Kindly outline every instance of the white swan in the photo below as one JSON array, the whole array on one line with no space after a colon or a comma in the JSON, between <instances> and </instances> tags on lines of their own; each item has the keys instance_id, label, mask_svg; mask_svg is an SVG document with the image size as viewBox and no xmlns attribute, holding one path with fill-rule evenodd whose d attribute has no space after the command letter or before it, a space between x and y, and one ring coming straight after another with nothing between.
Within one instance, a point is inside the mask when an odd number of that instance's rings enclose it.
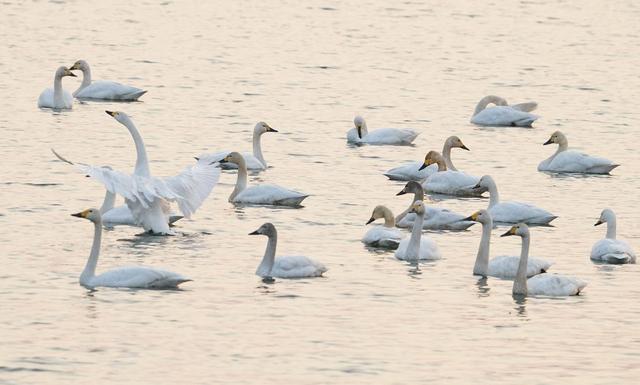
<instances>
[{"instance_id":1,"label":"white swan","mask_svg":"<svg viewBox=\"0 0 640 385\"><path fill-rule=\"evenodd\" d=\"M235 187L229 198L229 202L244 204L290 206L299 207L301 203L308 195L304 194L275 185L258 185L247 187L247 167L243 156L237 152L232 152L220 161L221 163L232 162L238 166L238 174Z\"/></svg>"},{"instance_id":2,"label":"white swan","mask_svg":"<svg viewBox=\"0 0 640 385\"><path fill-rule=\"evenodd\" d=\"M636 263L636 254L628 243L622 240L616 239L616 214L610 209L604 209L601 213L599 220L593 226L597 226L603 223L607 223L607 229L606 238L600 240L593 245L590 258L595 261L605 262L613 264Z\"/></svg>"},{"instance_id":3,"label":"white swan","mask_svg":"<svg viewBox=\"0 0 640 385\"><path fill-rule=\"evenodd\" d=\"M419 169L423 169L433 164L437 164L439 171L431 175L421 184L425 192L449 195L460 196L480 196L487 190L476 186L480 178L472 176L461 171L457 171L447 170L446 162L440 153L436 151L429 151L426 156L423 164Z\"/></svg>"},{"instance_id":4,"label":"white swan","mask_svg":"<svg viewBox=\"0 0 640 385\"><path fill-rule=\"evenodd\" d=\"M491 176L486 175L481 178L476 187L488 189L490 196L490 202L487 210L491 215L494 222L511 224L521 222L529 224L542 225L546 225L558 217L545 210L527 203L511 201L500 202L498 190L495 182Z\"/></svg>"},{"instance_id":5,"label":"white swan","mask_svg":"<svg viewBox=\"0 0 640 385\"><path fill-rule=\"evenodd\" d=\"M241 153L245 160L248 170L255 171L267 170L267 163L263 155L261 147L261 137L264 133L271 132L279 132L264 122L258 122L255 126L253 132L253 153ZM202 156L196 158L198 161L210 163L219 162L232 151L222 151L217 153L201 155ZM224 169L237 169L237 165L229 162L230 163L221 163L220 166Z\"/></svg>"},{"instance_id":6,"label":"white swan","mask_svg":"<svg viewBox=\"0 0 640 385\"><path fill-rule=\"evenodd\" d=\"M276 247L277 243L277 231L274 225L270 223L265 223L256 230L248 234L251 235L267 235L268 241L264 256L255 274L263 278L295 278L318 277L328 270L324 265L305 256L283 256L275 258Z\"/></svg>"},{"instance_id":7,"label":"white swan","mask_svg":"<svg viewBox=\"0 0 640 385\"><path fill-rule=\"evenodd\" d=\"M115 207L116 194L106 190L104 201L100 209L103 224L106 228L111 229L118 225L134 226L138 226L128 206L124 205ZM171 226L177 221L183 218L183 216L177 215L169 211L168 222L169 226ZM168 210L170 210L169 205L166 205Z\"/></svg>"},{"instance_id":8,"label":"white swan","mask_svg":"<svg viewBox=\"0 0 640 385\"><path fill-rule=\"evenodd\" d=\"M555 274L540 274L527 279L528 256L530 243L530 234L528 226L524 223L520 223L510 228L502 237L516 235L522 237L522 243L521 254L517 271L512 290L513 295L520 296L525 296L529 295L538 296L566 296L577 295L586 287L587 283L579 279Z\"/></svg>"},{"instance_id":9,"label":"white swan","mask_svg":"<svg viewBox=\"0 0 640 385\"><path fill-rule=\"evenodd\" d=\"M354 119L354 123L355 127L351 129L347 132L347 142L354 144L387 145L408 145L412 143L419 134L415 131L411 129L406 129L384 128L375 130L370 133L369 134L365 120L360 116L356 116Z\"/></svg>"},{"instance_id":10,"label":"white swan","mask_svg":"<svg viewBox=\"0 0 640 385\"><path fill-rule=\"evenodd\" d=\"M418 201L413 203L410 213L416 213L416 218L412 230L412 234L408 237L403 239L400 243L395 253L395 257L400 260L404 260L417 262L419 260L436 260L441 258L441 255L436 243L431 239L426 237L422 237L422 226L425 214L425 206L423 202Z\"/></svg>"},{"instance_id":11,"label":"white swan","mask_svg":"<svg viewBox=\"0 0 640 385\"><path fill-rule=\"evenodd\" d=\"M425 206L426 213L423 225L423 229L438 230L464 230L476 223L472 221L464 220L465 216L443 208L429 206ZM407 209L395 218L396 226L403 228L413 227L416 216L414 213L409 213L412 207L413 203L424 200L424 192L422 186L417 182L413 181L409 181L401 191L396 196L412 193L414 194L412 202Z\"/></svg>"},{"instance_id":12,"label":"white swan","mask_svg":"<svg viewBox=\"0 0 640 385\"><path fill-rule=\"evenodd\" d=\"M139 132L131 120L125 113L105 111L126 127L134 140L137 156L134 173L130 175L103 167L98 167L79 163L75 164L81 171L103 183L109 191L123 196L127 205L131 212L136 224L142 227L148 232L156 234L173 234L169 227L170 210L168 202L177 202L178 206L184 217L189 218L204 201L218 182L220 171L216 164L211 165L197 164L187 167L179 174L173 177L165 178L156 178L151 175L149 164L144 143Z\"/></svg>"},{"instance_id":13,"label":"white swan","mask_svg":"<svg viewBox=\"0 0 640 385\"><path fill-rule=\"evenodd\" d=\"M383 226L375 226L366 232L361 241L365 244L371 246L392 249L396 249L403 237L400 231L395 228L395 220L391 210L384 206L379 205L374 208L370 219L369 219L366 224L367 225L373 222L377 219L383 218L385 222Z\"/></svg>"},{"instance_id":14,"label":"white swan","mask_svg":"<svg viewBox=\"0 0 640 385\"><path fill-rule=\"evenodd\" d=\"M83 286L90 289L97 287L116 287L135 288L156 289L177 288L180 284L192 280L172 272L148 267L138 266L132 266L113 269L96 276L95 271L97 266L101 243L102 227L102 221L99 209L88 209L72 215L73 216L87 219L94 223L94 237L91 252L84 269L80 276L79 282Z\"/></svg>"},{"instance_id":15,"label":"white swan","mask_svg":"<svg viewBox=\"0 0 640 385\"><path fill-rule=\"evenodd\" d=\"M619 165L605 158L591 156L574 150L568 150L568 141L565 135L560 131L555 131L547 141L542 145L547 145L555 143L559 145L557 151L549 158L541 162L538 166L538 171L544 171L564 173L610 174L608 173Z\"/></svg>"},{"instance_id":16,"label":"white swan","mask_svg":"<svg viewBox=\"0 0 640 385\"><path fill-rule=\"evenodd\" d=\"M392 180L409 181L418 181L423 180L439 170L436 165L432 165L421 170L422 162L410 162L392 169L391 169L383 174ZM469 149L462 142L458 136L450 136L444 143L442 154L446 165L449 170L457 171L451 160L451 149L457 147L469 151Z\"/></svg>"},{"instance_id":17,"label":"white swan","mask_svg":"<svg viewBox=\"0 0 640 385\"><path fill-rule=\"evenodd\" d=\"M62 87L62 78L66 76L77 77L70 70L63 66L61 66L56 70L54 78L54 85L53 89L49 88L45 89L40 95L38 99L38 107L41 108L64 109L72 109L73 101L72 95Z\"/></svg>"},{"instance_id":18,"label":"white swan","mask_svg":"<svg viewBox=\"0 0 640 385\"><path fill-rule=\"evenodd\" d=\"M510 126L531 127L532 123L540 117L529 112L537 108L537 103L533 102L523 103L509 106L504 98L492 95L490 95L481 99L478 103L471 119L471 123L486 126ZM487 108L490 103L496 106Z\"/></svg>"},{"instance_id":19,"label":"white swan","mask_svg":"<svg viewBox=\"0 0 640 385\"><path fill-rule=\"evenodd\" d=\"M91 71L88 63L84 60L77 60L69 70L81 70L83 74L83 79L81 85L73 94L74 97L81 99L121 100L122 101L135 101L147 92L147 91L134 87L125 85L111 81L92 81Z\"/></svg>"},{"instance_id":20,"label":"white swan","mask_svg":"<svg viewBox=\"0 0 640 385\"><path fill-rule=\"evenodd\" d=\"M506 279L515 279L520 259L520 256L499 256L489 259L490 251L490 240L493 227L493 221L488 211L481 209L465 219L478 222L482 224L482 236L473 270L473 274L485 277L490 276ZM526 276L529 277L546 272L552 264L546 260L534 258L529 258L527 264Z\"/></svg>"}]
</instances>

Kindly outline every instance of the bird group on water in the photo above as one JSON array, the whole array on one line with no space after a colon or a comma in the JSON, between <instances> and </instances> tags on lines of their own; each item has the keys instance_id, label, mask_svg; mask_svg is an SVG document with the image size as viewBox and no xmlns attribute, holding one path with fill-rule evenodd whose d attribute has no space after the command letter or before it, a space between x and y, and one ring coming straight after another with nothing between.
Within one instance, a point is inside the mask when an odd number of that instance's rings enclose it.
<instances>
[{"instance_id":1,"label":"bird group on water","mask_svg":"<svg viewBox=\"0 0 640 385\"><path fill-rule=\"evenodd\" d=\"M397 195L414 194L409 207L397 217L384 205L375 206L367 225L383 218L384 224L376 225L365 233L361 241L371 247L395 250L395 258L418 264L420 260L440 260L441 254L437 244L424 234L423 230L463 231L477 222L482 225L482 234L473 271L474 275L513 280L513 295L566 296L579 294L587 283L577 278L547 273L552 263L543 259L529 257L530 225L547 225L557 217L546 210L524 202L500 200L496 182L491 175L473 176L457 169L451 159L451 149L469 150L458 136L450 136L444 143L442 153L431 149L422 161L403 164L384 173L390 180L407 181L406 185ZM102 183L107 191L101 209L91 208L71 215L93 221L95 231L90 256L80 277L80 284L85 287L174 288L190 279L179 274L151 267L129 266L115 269L96 275L103 227L109 228L120 225L138 226L153 235L173 235L172 225L183 217L190 218L208 197L218 182L221 169L237 170L236 184L228 200L235 204L289 206L299 208L308 195L276 185L268 184L248 185L248 171L259 172L267 170L267 163L262 152L261 135L278 131L262 121L254 126L252 152L223 151L197 156L195 161L173 177L161 178L152 176L142 134L125 112L105 111L128 130L134 142L137 156L133 174L115 170L108 165L96 166L68 160L52 149L58 159L76 167L84 174ZM93 81L88 62L79 59L70 68L60 67L55 72L53 89L43 91L38 100L38 107L59 110L73 108L73 99L135 101L145 94L145 90L111 81ZM323 264L304 256L276 256L277 230L273 224L266 223L248 235L265 235L268 239L264 256L256 271L257 275L266 279L318 277L328 270ZM608 174L618 165L604 158L591 156L568 148L567 136L556 130L543 145L558 144L557 152L537 166L539 171L557 173ZM486 126L530 127L539 117L530 112L537 108L537 103L531 102L509 105L504 98L489 95L479 101L471 118L471 123ZM616 216L612 210L604 208L596 225L607 223L606 237L595 244L591 252L591 260L606 263L635 263L636 255L626 241L616 239ZM347 142L353 145L410 145L420 133L411 129L383 128L369 131L363 116L355 116L354 127L347 132ZM489 195L489 206L468 216L424 203L425 193L440 194L461 197ZM512 226L502 236L519 236L522 240L521 255L490 257L491 231L499 224ZM77 76L71 71L83 72L82 85L72 95L62 88L62 77ZM125 205L115 206L117 194L124 198ZM401 228L411 229L411 235L404 237ZM177 204L178 212L172 210L171 203Z\"/></svg>"}]
</instances>

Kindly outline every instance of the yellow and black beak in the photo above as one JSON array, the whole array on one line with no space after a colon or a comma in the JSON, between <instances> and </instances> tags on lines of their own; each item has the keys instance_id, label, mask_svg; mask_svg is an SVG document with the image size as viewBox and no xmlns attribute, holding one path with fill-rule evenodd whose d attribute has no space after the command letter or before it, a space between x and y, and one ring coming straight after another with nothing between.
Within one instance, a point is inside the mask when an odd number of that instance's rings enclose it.
<instances>
[{"instance_id":1,"label":"yellow and black beak","mask_svg":"<svg viewBox=\"0 0 640 385\"><path fill-rule=\"evenodd\" d=\"M478 216L478 212L475 212L470 216L463 219L461 220L464 221L477 221Z\"/></svg>"},{"instance_id":2,"label":"yellow and black beak","mask_svg":"<svg viewBox=\"0 0 640 385\"><path fill-rule=\"evenodd\" d=\"M229 160L227 155L226 157L220 160L219 163L229 163Z\"/></svg>"},{"instance_id":3,"label":"yellow and black beak","mask_svg":"<svg viewBox=\"0 0 640 385\"><path fill-rule=\"evenodd\" d=\"M545 145L553 144L553 142L552 138L550 138L545 142L542 144Z\"/></svg>"},{"instance_id":4,"label":"yellow and black beak","mask_svg":"<svg viewBox=\"0 0 640 385\"><path fill-rule=\"evenodd\" d=\"M367 225L375 221L375 218L371 217L366 223L366 225Z\"/></svg>"},{"instance_id":5,"label":"yellow and black beak","mask_svg":"<svg viewBox=\"0 0 640 385\"><path fill-rule=\"evenodd\" d=\"M111 116L114 117L115 117L116 112L115 111L111 111L105 110L105 114L106 113Z\"/></svg>"},{"instance_id":6,"label":"yellow and black beak","mask_svg":"<svg viewBox=\"0 0 640 385\"><path fill-rule=\"evenodd\" d=\"M598 226L604 223L603 221L599 220L594 224L594 226Z\"/></svg>"},{"instance_id":7,"label":"yellow and black beak","mask_svg":"<svg viewBox=\"0 0 640 385\"><path fill-rule=\"evenodd\" d=\"M511 236L516 235L516 230L518 229L514 226L513 225L508 231L501 235L501 237Z\"/></svg>"},{"instance_id":8,"label":"yellow and black beak","mask_svg":"<svg viewBox=\"0 0 640 385\"><path fill-rule=\"evenodd\" d=\"M82 218L87 218L89 211L90 210L85 210L79 213L71 214L71 216Z\"/></svg>"}]
</instances>

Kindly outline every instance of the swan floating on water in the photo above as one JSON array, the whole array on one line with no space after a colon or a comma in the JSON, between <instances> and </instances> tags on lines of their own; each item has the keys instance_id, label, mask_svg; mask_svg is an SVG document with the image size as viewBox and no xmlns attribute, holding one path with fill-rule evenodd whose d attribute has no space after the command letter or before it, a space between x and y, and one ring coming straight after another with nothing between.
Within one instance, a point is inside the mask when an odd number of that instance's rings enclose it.
<instances>
[{"instance_id":1,"label":"swan floating on water","mask_svg":"<svg viewBox=\"0 0 640 385\"><path fill-rule=\"evenodd\" d=\"M177 202L179 208L185 218L190 218L205 200L218 182L220 171L216 164L211 165L197 164L187 167L179 174L173 177L163 178L156 178L151 175L146 149L142 137L132 121L125 113L105 111L129 130L135 144L137 156L135 167L132 175L102 167L70 162L54 153L62 160L68 163L76 165L81 171L97 180L113 193L121 195L125 198L125 202L132 214L136 224L144 228L146 232L162 235L169 235L173 234L169 227L169 222L171 215L169 202Z\"/></svg>"},{"instance_id":2,"label":"swan floating on water","mask_svg":"<svg viewBox=\"0 0 640 385\"><path fill-rule=\"evenodd\" d=\"M101 243L102 229L102 221L99 209L91 208L75 214L70 214L73 216L87 219L94 223L94 237L90 255L83 271L80 276L79 282L83 286L90 289L98 287L116 287L129 288L162 289L177 288L180 284L192 280L172 272L148 267L138 266L132 266L113 269L105 272L99 275L95 275L95 271L97 266Z\"/></svg>"},{"instance_id":3,"label":"swan floating on water","mask_svg":"<svg viewBox=\"0 0 640 385\"><path fill-rule=\"evenodd\" d=\"M532 295L535 296L566 296L577 295L586 287L587 283L579 279L555 274L540 274L527 279L528 258L530 242L530 234L528 226L523 223L519 223L510 228L507 232L501 235L503 237L516 235L522 237L522 243L521 254L517 271L512 290L513 295L522 296Z\"/></svg>"},{"instance_id":4,"label":"swan floating on water","mask_svg":"<svg viewBox=\"0 0 640 385\"><path fill-rule=\"evenodd\" d=\"M426 156L423 164L420 169L426 168L433 164L437 164L439 171L431 175L421 184L425 192L458 196L481 196L487 189L476 187L480 178L465 173L461 171L457 171L447 170L447 166L445 161L441 154L436 151L429 151Z\"/></svg>"},{"instance_id":5,"label":"swan floating on water","mask_svg":"<svg viewBox=\"0 0 640 385\"><path fill-rule=\"evenodd\" d=\"M490 202L487 210L490 214L494 222L506 224L510 224L522 222L527 224L544 225L548 224L558 217L545 210L527 203L511 201L500 202L499 194L496 183L490 175L484 175L475 187L488 189L490 196Z\"/></svg>"},{"instance_id":6,"label":"swan floating on water","mask_svg":"<svg viewBox=\"0 0 640 385\"><path fill-rule=\"evenodd\" d=\"M64 109L72 109L73 103L73 98L71 94L62 88L62 78L66 76L77 77L70 70L63 66L61 66L56 70L54 78L54 85L53 89L49 88L45 89L40 95L38 99L38 107L41 108Z\"/></svg>"},{"instance_id":7,"label":"swan floating on water","mask_svg":"<svg viewBox=\"0 0 640 385\"><path fill-rule=\"evenodd\" d=\"M392 180L409 181L422 181L439 170L435 164L428 167L421 169L423 162L410 162L392 169L391 169L383 174ZM460 148L469 151L469 149L462 142L458 136L450 136L444 143L442 154L446 165L449 170L457 171L451 160L451 148Z\"/></svg>"},{"instance_id":8,"label":"swan floating on water","mask_svg":"<svg viewBox=\"0 0 640 385\"><path fill-rule=\"evenodd\" d=\"M605 158L591 156L574 150L568 150L568 141L565 135L560 131L555 131L547 141L542 145L547 145L555 143L559 145L557 151L550 157L539 164L538 169L540 171L563 173L609 174L610 171L619 166L619 164L613 164L613 162Z\"/></svg>"},{"instance_id":9,"label":"swan floating on water","mask_svg":"<svg viewBox=\"0 0 640 385\"><path fill-rule=\"evenodd\" d=\"M419 201L413 203L410 212L416 214L416 218L414 222L411 235L403 239L400 243L395 253L397 259L402 260L418 262L418 260L436 260L442 257L435 241L427 237L422 237L422 227L426 210L423 202Z\"/></svg>"},{"instance_id":10,"label":"swan floating on water","mask_svg":"<svg viewBox=\"0 0 640 385\"><path fill-rule=\"evenodd\" d=\"M613 264L636 263L636 254L628 243L622 240L616 239L616 216L612 209L604 209L601 213L599 220L593 226L598 226L607 222L607 229L606 238L600 240L593 245L590 258L595 261L604 262Z\"/></svg>"},{"instance_id":11,"label":"swan floating on water","mask_svg":"<svg viewBox=\"0 0 640 385\"><path fill-rule=\"evenodd\" d=\"M537 109L537 103L533 102L522 103L509 106L504 98L492 95L488 95L481 99L478 103L471 119L471 123L486 126L510 126L531 127L533 122L540 117L529 112ZM487 108L490 103L496 106Z\"/></svg>"},{"instance_id":12,"label":"swan floating on water","mask_svg":"<svg viewBox=\"0 0 640 385\"><path fill-rule=\"evenodd\" d=\"M443 208L429 206L425 206L426 213L423 225L423 229L436 230L464 230L476 223L472 221L464 220L465 216ZM395 218L396 226L403 228L413 227L416 216L414 213L409 213L412 207L413 203L424 200L424 192L422 186L417 182L413 181L409 181L401 191L396 196L412 193L414 194L412 202L407 209Z\"/></svg>"},{"instance_id":13,"label":"swan floating on water","mask_svg":"<svg viewBox=\"0 0 640 385\"><path fill-rule=\"evenodd\" d=\"M393 249L397 249L398 246L403 237L400 231L395 228L395 220L391 210L384 206L378 204L374 209L370 218L366 224L367 225L375 221L375 220L383 218L385 222L383 226L375 226L366 232L361 241L365 244L369 246Z\"/></svg>"},{"instance_id":14,"label":"swan floating on water","mask_svg":"<svg viewBox=\"0 0 640 385\"><path fill-rule=\"evenodd\" d=\"M255 274L263 278L295 278L318 277L328 270L324 265L305 256L283 256L276 258L275 256L277 241L277 231L274 225L270 223L265 223L259 228L248 235L267 235L268 241L264 256Z\"/></svg>"},{"instance_id":15,"label":"swan floating on water","mask_svg":"<svg viewBox=\"0 0 640 385\"><path fill-rule=\"evenodd\" d=\"M490 276L506 279L515 279L520 259L520 256L499 256L489 259L490 251L490 244L491 232L493 228L493 221L488 211L482 209L464 219L482 223L482 236L473 270L473 274L485 277ZM529 258L527 262L526 276L529 277L546 272L552 264L546 260L534 258Z\"/></svg>"},{"instance_id":16,"label":"swan floating on water","mask_svg":"<svg viewBox=\"0 0 640 385\"><path fill-rule=\"evenodd\" d=\"M73 94L74 97L81 99L119 100L122 101L135 101L148 91L134 87L125 85L111 81L92 81L91 71L88 63L84 60L78 60L68 69L73 70L81 70L83 74L83 79L81 85Z\"/></svg>"},{"instance_id":17,"label":"swan floating on water","mask_svg":"<svg viewBox=\"0 0 640 385\"><path fill-rule=\"evenodd\" d=\"M248 170L255 171L267 170L267 163L263 155L261 147L261 137L264 133L271 132L279 132L275 129L274 129L264 122L258 122L255 126L253 132L253 153L242 153ZM195 158L199 161L208 163L219 162L227 156L232 151L222 151L217 153L201 155L202 156ZM224 169L237 169L237 165L235 163L228 162L219 164Z\"/></svg>"},{"instance_id":18,"label":"swan floating on water","mask_svg":"<svg viewBox=\"0 0 640 385\"><path fill-rule=\"evenodd\" d=\"M105 228L111 229L116 226L123 225L136 227L138 226L128 206L124 205L115 207L116 194L106 190L104 201L100 209L103 224ZM168 223L172 227L175 222L183 218L183 216L174 214L175 213L169 212ZM170 212L170 206L165 209Z\"/></svg>"},{"instance_id":19,"label":"swan floating on water","mask_svg":"<svg viewBox=\"0 0 640 385\"><path fill-rule=\"evenodd\" d=\"M275 185L266 184L247 187L247 168L244 157L239 152L231 152L224 158L219 163L233 162L238 166L238 174L235 187L229 198L229 202L234 203L247 204L266 205L289 206L298 207L304 199L310 195L304 194Z\"/></svg>"},{"instance_id":20,"label":"swan floating on water","mask_svg":"<svg viewBox=\"0 0 640 385\"><path fill-rule=\"evenodd\" d=\"M369 134L365 120L360 116L356 116L354 119L354 123L355 127L351 129L347 132L347 142L354 144L385 145L408 145L412 143L419 134L415 131L411 129L406 129L384 128L375 130L370 133Z\"/></svg>"}]
</instances>

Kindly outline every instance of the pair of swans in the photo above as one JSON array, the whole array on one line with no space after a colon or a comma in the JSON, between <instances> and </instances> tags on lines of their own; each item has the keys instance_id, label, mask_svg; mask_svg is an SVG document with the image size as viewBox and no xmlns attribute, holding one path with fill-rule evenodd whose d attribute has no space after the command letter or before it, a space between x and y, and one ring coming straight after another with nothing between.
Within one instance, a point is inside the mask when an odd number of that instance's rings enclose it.
<instances>
[{"instance_id":1,"label":"pair of swans","mask_svg":"<svg viewBox=\"0 0 640 385\"><path fill-rule=\"evenodd\" d=\"M608 174L619 165L605 158L591 156L574 150L568 150L568 138L560 131L555 131L543 145L558 144L558 150L550 157L541 162L538 166L538 171L543 171L561 173Z\"/></svg>"},{"instance_id":2,"label":"pair of swans","mask_svg":"<svg viewBox=\"0 0 640 385\"><path fill-rule=\"evenodd\" d=\"M480 196L487 190L476 186L480 178L465 173L461 171L448 170L446 161L441 154L436 151L429 151L426 156L423 165L418 169L422 170L434 164L437 164L437 171L428 177L422 184L423 189L427 192L431 193L458 196L464 196L471 197Z\"/></svg>"},{"instance_id":3,"label":"pair of swans","mask_svg":"<svg viewBox=\"0 0 640 385\"><path fill-rule=\"evenodd\" d=\"M540 117L539 116L529 113L537 108L537 103L533 102L529 102L512 105L510 106L505 99L494 95L489 95L481 99L476 106L475 110L471 119L471 123L486 126L508 126L531 127L533 122ZM488 104L494 104L495 106L487 108Z\"/></svg>"},{"instance_id":4,"label":"pair of swans","mask_svg":"<svg viewBox=\"0 0 640 385\"><path fill-rule=\"evenodd\" d=\"M347 132L347 142L353 144L386 145L410 145L420 133L410 129L405 129L385 128L379 129L369 132L364 118L360 116L356 116L354 119L354 127Z\"/></svg>"},{"instance_id":5,"label":"pair of swans","mask_svg":"<svg viewBox=\"0 0 640 385\"><path fill-rule=\"evenodd\" d=\"M616 216L612 209L604 209L601 213L599 219L593 226L598 226L604 223L607 223L607 230L606 237L595 243L592 248L590 258L595 261L615 264L636 263L636 254L628 243L622 240L616 239Z\"/></svg>"}]
</instances>

